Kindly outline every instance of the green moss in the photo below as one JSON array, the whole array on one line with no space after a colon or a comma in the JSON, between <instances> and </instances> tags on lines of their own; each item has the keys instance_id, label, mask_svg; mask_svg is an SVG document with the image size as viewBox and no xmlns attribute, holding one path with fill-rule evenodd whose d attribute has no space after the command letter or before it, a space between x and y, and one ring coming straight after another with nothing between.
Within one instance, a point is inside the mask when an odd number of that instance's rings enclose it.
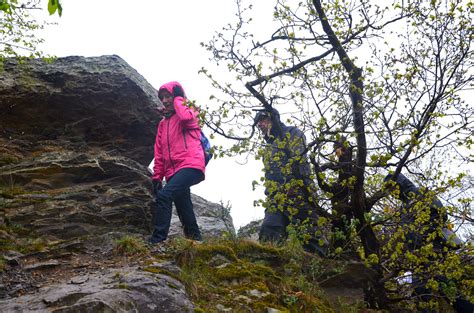
<instances>
[{"instance_id":1,"label":"green moss","mask_svg":"<svg viewBox=\"0 0 474 313\"><path fill-rule=\"evenodd\" d=\"M163 273L163 269L155 267L147 267L142 270L148 272L155 274ZM164 274L166 274L165 272Z\"/></svg>"},{"instance_id":2,"label":"green moss","mask_svg":"<svg viewBox=\"0 0 474 313\"><path fill-rule=\"evenodd\" d=\"M26 242L22 240L0 239L0 252L11 251L17 251L22 253L41 252L46 251L47 243L42 239L30 240Z\"/></svg>"},{"instance_id":3,"label":"green moss","mask_svg":"<svg viewBox=\"0 0 474 313\"><path fill-rule=\"evenodd\" d=\"M7 224L0 225L0 235L3 231L3 237L0 237L0 252L10 251L17 251L23 253L37 252L41 252L47 250L48 246L48 242L44 239L40 237L33 231L27 229L21 226L14 224L10 224L7 220Z\"/></svg>"},{"instance_id":4,"label":"green moss","mask_svg":"<svg viewBox=\"0 0 474 313\"><path fill-rule=\"evenodd\" d=\"M269 308L277 309L283 312L331 312L330 306L321 293L316 281L306 277L302 266L305 261L303 254L294 255L284 248L279 248L246 240L227 240L221 239L200 244L187 240L179 239L170 242L165 253L160 253L160 258L167 259L175 259L181 268L181 272L175 275L166 270L150 266L145 268L145 271L167 275L177 279L183 283L196 308L196 312L213 312L217 311L216 305L219 304L236 312L265 312ZM223 256L225 260L214 262L215 256ZM287 270L290 263L292 271ZM255 294L254 290L261 292ZM152 265L151 260L147 264Z\"/></svg>"},{"instance_id":5,"label":"green moss","mask_svg":"<svg viewBox=\"0 0 474 313\"><path fill-rule=\"evenodd\" d=\"M48 247L46 240L45 240L42 238L37 238L33 240L28 244L30 251L38 252L42 252L47 250L47 245Z\"/></svg>"},{"instance_id":6,"label":"green moss","mask_svg":"<svg viewBox=\"0 0 474 313\"><path fill-rule=\"evenodd\" d=\"M236 249L238 255L252 254L256 254L261 253L277 256L281 256L282 252L282 249L277 247L265 244L261 244L257 242L248 240L239 240L235 245L235 251Z\"/></svg>"},{"instance_id":7,"label":"green moss","mask_svg":"<svg viewBox=\"0 0 474 313\"><path fill-rule=\"evenodd\" d=\"M17 78L18 81L18 85L25 86L25 88L30 86L34 86L38 84L38 80L36 78L32 77L29 70L24 71L20 72L20 74Z\"/></svg>"},{"instance_id":8,"label":"green moss","mask_svg":"<svg viewBox=\"0 0 474 313\"><path fill-rule=\"evenodd\" d=\"M168 281L167 284L170 288L175 289L176 289L176 290L180 288L176 285Z\"/></svg>"},{"instance_id":9,"label":"green moss","mask_svg":"<svg viewBox=\"0 0 474 313\"><path fill-rule=\"evenodd\" d=\"M173 278L179 281L181 281L181 279L179 275L177 275L177 274L165 269L157 267L151 267L151 266L143 269L143 271L144 271L155 274L162 274Z\"/></svg>"},{"instance_id":10,"label":"green moss","mask_svg":"<svg viewBox=\"0 0 474 313\"><path fill-rule=\"evenodd\" d=\"M13 240L9 239L5 239L4 238L0 239L0 252L3 252L11 250L17 251L17 248Z\"/></svg>"},{"instance_id":11,"label":"green moss","mask_svg":"<svg viewBox=\"0 0 474 313\"><path fill-rule=\"evenodd\" d=\"M2 257L0 257L0 273L4 272L6 267L6 262L4 258Z\"/></svg>"},{"instance_id":12,"label":"green moss","mask_svg":"<svg viewBox=\"0 0 474 313\"><path fill-rule=\"evenodd\" d=\"M328 303L324 303L321 299L312 295L307 294L303 293L293 293L282 296L281 300L285 303L287 308L292 312L334 312L328 305Z\"/></svg>"},{"instance_id":13,"label":"green moss","mask_svg":"<svg viewBox=\"0 0 474 313\"><path fill-rule=\"evenodd\" d=\"M276 309L278 310L282 313L292 312L287 308L278 304L274 302L269 302L262 300L259 301L256 301L251 303L251 306L255 311L260 312L267 312L269 307L270 308Z\"/></svg>"},{"instance_id":14,"label":"green moss","mask_svg":"<svg viewBox=\"0 0 474 313\"><path fill-rule=\"evenodd\" d=\"M118 280L122 277L121 276L120 272L116 272L114 275L114 279Z\"/></svg>"},{"instance_id":15,"label":"green moss","mask_svg":"<svg viewBox=\"0 0 474 313\"><path fill-rule=\"evenodd\" d=\"M228 281L237 280L252 276L252 274L248 269L243 266L241 266L233 264L229 264L229 265L222 268L217 268L214 272L214 276L217 281L217 282L222 281Z\"/></svg>"},{"instance_id":16,"label":"green moss","mask_svg":"<svg viewBox=\"0 0 474 313\"><path fill-rule=\"evenodd\" d=\"M262 280L257 281L253 280L255 281L248 281L242 282L237 286L233 286L232 289L236 294L244 295L248 295L248 293L252 290L256 290L262 293L269 293L270 291L266 283Z\"/></svg>"},{"instance_id":17,"label":"green moss","mask_svg":"<svg viewBox=\"0 0 474 313\"><path fill-rule=\"evenodd\" d=\"M213 257L218 254L222 255L229 259L231 261L237 261L237 258L234 251L228 246L222 245L208 245L204 244L202 245L198 245L196 248L199 257L204 260L209 260Z\"/></svg>"},{"instance_id":18,"label":"green moss","mask_svg":"<svg viewBox=\"0 0 474 313\"><path fill-rule=\"evenodd\" d=\"M2 184L4 183L0 184L0 196L2 196L9 199L13 198L17 195L24 194L25 192L25 190L20 186L16 184Z\"/></svg>"},{"instance_id":19,"label":"green moss","mask_svg":"<svg viewBox=\"0 0 474 313\"><path fill-rule=\"evenodd\" d=\"M217 255L221 255L225 257L231 261L236 261L237 259L234 251L228 246L220 244L197 244L190 242L189 244L182 246L176 254L176 259L177 263L181 266L185 266L188 264L192 264L196 262L201 263L206 263L210 260Z\"/></svg>"},{"instance_id":20,"label":"green moss","mask_svg":"<svg viewBox=\"0 0 474 313\"><path fill-rule=\"evenodd\" d=\"M19 162L18 158L14 156L7 154L0 154L0 166L8 165L11 164L15 164Z\"/></svg>"},{"instance_id":21,"label":"green moss","mask_svg":"<svg viewBox=\"0 0 474 313\"><path fill-rule=\"evenodd\" d=\"M251 274L266 280L270 280L274 282L276 282L281 281L281 277L275 273L275 271L269 266L264 265L256 263L255 264L249 263L247 263Z\"/></svg>"},{"instance_id":22,"label":"green moss","mask_svg":"<svg viewBox=\"0 0 474 313\"><path fill-rule=\"evenodd\" d=\"M26 228L21 225L17 224L13 224L9 223L8 225L0 225L0 229L7 231L7 232L16 234L20 236L26 236L30 234L31 234L31 230Z\"/></svg>"}]
</instances>

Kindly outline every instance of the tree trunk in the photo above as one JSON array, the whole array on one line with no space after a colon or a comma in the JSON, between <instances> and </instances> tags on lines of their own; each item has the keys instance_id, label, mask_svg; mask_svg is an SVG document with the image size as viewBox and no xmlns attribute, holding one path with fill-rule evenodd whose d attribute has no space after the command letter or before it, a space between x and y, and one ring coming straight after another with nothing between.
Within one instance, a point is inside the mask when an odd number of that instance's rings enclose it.
<instances>
[{"instance_id":1,"label":"tree trunk","mask_svg":"<svg viewBox=\"0 0 474 313\"><path fill-rule=\"evenodd\" d=\"M379 259L373 267L376 273L374 281L368 283L366 290L366 297L370 307L384 309L388 308L388 298L382 282L383 276L383 270L380 264L380 245L370 223L366 218L364 184L367 150L363 112L363 98L362 98L364 87L363 83L362 70L353 63L333 30L323 9L320 0L312 0L315 7L324 31L327 35L329 41L335 50L343 66L350 77L350 96L352 104L352 110L354 130L356 134L357 150L354 173L356 179L351 197L353 215L358 222L358 232L364 249L365 257L375 254Z\"/></svg>"}]
</instances>

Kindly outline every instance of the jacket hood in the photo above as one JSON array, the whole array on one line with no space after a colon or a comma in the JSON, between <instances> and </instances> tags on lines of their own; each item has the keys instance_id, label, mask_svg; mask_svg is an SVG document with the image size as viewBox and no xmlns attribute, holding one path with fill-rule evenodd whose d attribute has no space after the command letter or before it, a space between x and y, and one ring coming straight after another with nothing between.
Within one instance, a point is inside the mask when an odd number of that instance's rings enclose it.
<instances>
[{"instance_id":1,"label":"jacket hood","mask_svg":"<svg viewBox=\"0 0 474 313\"><path fill-rule=\"evenodd\" d=\"M257 125L258 122L261 118L266 117L270 117L272 121L272 127L270 132L273 137L280 137L280 132L287 127L286 126L285 124L281 122L280 118L280 114L276 109L272 108L271 107L271 111L266 110L260 111L257 113L254 119L254 125ZM268 142L272 141L272 139L265 135L264 139Z\"/></svg>"},{"instance_id":2,"label":"jacket hood","mask_svg":"<svg viewBox=\"0 0 474 313\"><path fill-rule=\"evenodd\" d=\"M171 94L174 96L175 96L173 93L173 89L175 86L179 86L182 89L186 99L186 95L184 89L180 83L176 81L172 81L164 84L158 89L157 94L159 95L161 90L166 90Z\"/></svg>"},{"instance_id":3,"label":"jacket hood","mask_svg":"<svg viewBox=\"0 0 474 313\"><path fill-rule=\"evenodd\" d=\"M414 196L410 196L410 192L411 193L419 194L419 188L411 181L405 176L404 175L400 173L395 181L395 183L399 186L400 190L400 199L403 201L407 201ZM390 181L393 175L392 174L388 174L384 179L385 182Z\"/></svg>"},{"instance_id":4,"label":"jacket hood","mask_svg":"<svg viewBox=\"0 0 474 313\"><path fill-rule=\"evenodd\" d=\"M254 119L254 123L257 124L260 119L264 117L271 117L273 122L275 120L281 123L280 118L280 114L276 109L272 108L271 111L266 110L258 111Z\"/></svg>"}]
</instances>

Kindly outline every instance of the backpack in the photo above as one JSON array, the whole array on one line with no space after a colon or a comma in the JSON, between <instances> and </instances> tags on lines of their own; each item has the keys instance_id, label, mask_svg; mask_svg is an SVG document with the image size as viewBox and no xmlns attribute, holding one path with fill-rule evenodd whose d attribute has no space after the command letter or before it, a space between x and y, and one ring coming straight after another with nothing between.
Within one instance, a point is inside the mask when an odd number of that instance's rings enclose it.
<instances>
[{"instance_id":1,"label":"backpack","mask_svg":"<svg viewBox=\"0 0 474 313\"><path fill-rule=\"evenodd\" d=\"M207 165L211 159L212 159L213 155L211 152L211 145L209 140L203 132L201 129L200 134L200 141L203 148L205 159L205 163L206 167Z\"/></svg>"}]
</instances>

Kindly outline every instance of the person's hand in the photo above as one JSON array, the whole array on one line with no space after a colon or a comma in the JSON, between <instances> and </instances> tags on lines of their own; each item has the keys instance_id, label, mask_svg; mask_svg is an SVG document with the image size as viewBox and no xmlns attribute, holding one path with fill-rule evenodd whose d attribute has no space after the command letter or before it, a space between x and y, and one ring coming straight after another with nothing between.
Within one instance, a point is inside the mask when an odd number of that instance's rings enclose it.
<instances>
[{"instance_id":1,"label":"person's hand","mask_svg":"<svg viewBox=\"0 0 474 313\"><path fill-rule=\"evenodd\" d=\"M152 180L153 188L153 192L155 195L155 197L158 193L158 191L162 189L162 184L160 180Z\"/></svg>"},{"instance_id":2,"label":"person's hand","mask_svg":"<svg viewBox=\"0 0 474 313\"><path fill-rule=\"evenodd\" d=\"M159 106L156 107L158 113L161 114L163 114L165 110L165 106L163 105Z\"/></svg>"},{"instance_id":3,"label":"person's hand","mask_svg":"<svg viewBox=\"0 0 474 313\"><path fill-rule=\"evenodd\" d=\"M176 85L173 88L173 96L176 97L184 97L184 92L182 88L180 86Z\"/></svg>"}]
</instances>

